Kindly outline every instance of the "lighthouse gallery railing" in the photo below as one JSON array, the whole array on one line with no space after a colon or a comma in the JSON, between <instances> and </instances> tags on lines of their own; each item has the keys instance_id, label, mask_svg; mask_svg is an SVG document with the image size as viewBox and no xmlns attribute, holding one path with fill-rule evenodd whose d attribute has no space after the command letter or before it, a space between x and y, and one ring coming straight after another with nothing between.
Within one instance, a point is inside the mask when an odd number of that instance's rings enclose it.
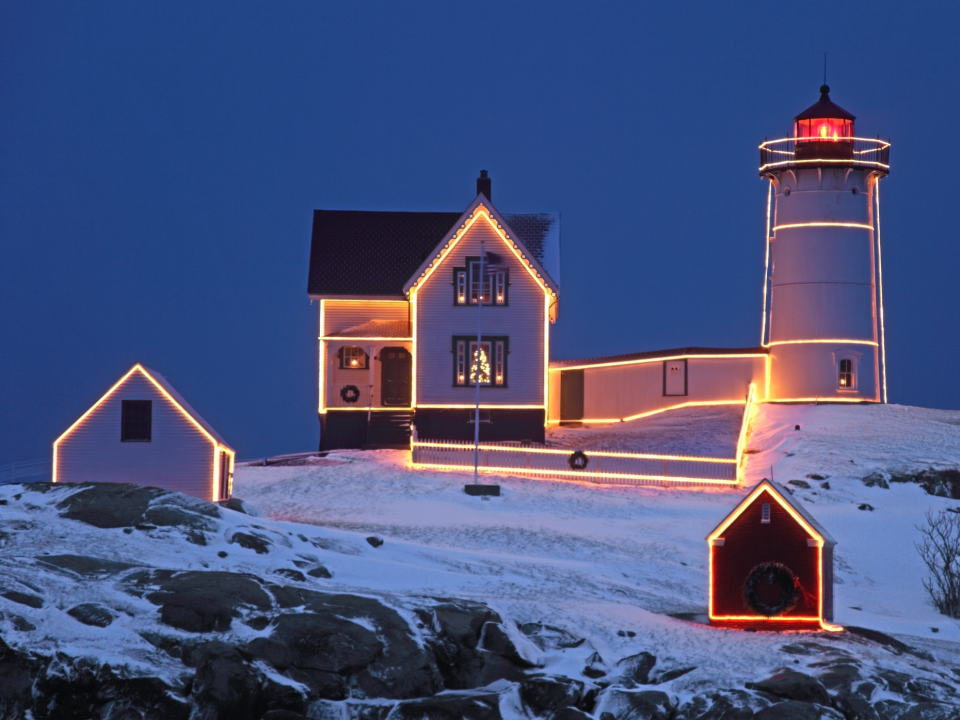
<instances>
[{"instance_id":1,"label":"lighthouse gallery railing","mask_svg":"<svg viewBox=\"0 0 960 720\"><path fill-rule=\"evenodd\" d=\"M777 140L766 141L760 145L760 173L781 168L825 165L850 166L874 168L886 175L889 171L889 153L890 143L879 139L852 138L828 139L823 140L811 139L786 138Z\"/></svg>"}]
</instances>

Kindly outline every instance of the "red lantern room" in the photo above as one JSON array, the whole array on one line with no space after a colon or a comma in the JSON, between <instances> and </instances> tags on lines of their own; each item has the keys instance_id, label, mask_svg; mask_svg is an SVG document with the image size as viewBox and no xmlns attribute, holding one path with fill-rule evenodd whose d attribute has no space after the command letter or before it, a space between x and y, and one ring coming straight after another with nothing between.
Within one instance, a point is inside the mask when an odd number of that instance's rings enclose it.
<instances>
[{"instance_id":1,"label":"red lantern room","mask_svg":"<svg viewBox=\"0 0 960 720\"><path fill-rule=\"evenodd\" d=\"M797 160L817 158L832 159L853 159L854 116L831 101L829 97L829 86L823 84L820 89L821 95L819 101L797 116L794 123L795 151Z\"/></svg>"}]
</instances>

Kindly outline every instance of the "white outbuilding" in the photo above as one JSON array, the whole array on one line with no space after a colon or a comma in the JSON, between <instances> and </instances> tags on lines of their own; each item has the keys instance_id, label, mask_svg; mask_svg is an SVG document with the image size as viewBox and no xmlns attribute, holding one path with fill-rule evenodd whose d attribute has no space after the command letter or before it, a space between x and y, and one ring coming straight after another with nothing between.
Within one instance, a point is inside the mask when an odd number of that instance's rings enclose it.
<instances>
[{"instance_id":1,"label":"white outbuilding","mask_svg":"<svg viewBox=\"0 0 960 720\"><path fill-rule=\"evenodd\" d=\"M52 482L129 482L189 494L210 501L228 500L231 494L235 452L160 374L137 363L53 443Z\"/></svg>"}]
</instances>

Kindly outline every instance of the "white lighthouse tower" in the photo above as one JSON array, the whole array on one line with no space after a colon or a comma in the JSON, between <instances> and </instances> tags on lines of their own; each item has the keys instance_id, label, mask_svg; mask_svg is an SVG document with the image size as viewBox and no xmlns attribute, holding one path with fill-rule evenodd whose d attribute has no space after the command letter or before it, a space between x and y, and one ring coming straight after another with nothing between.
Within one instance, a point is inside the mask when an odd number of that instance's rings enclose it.
<instances>
[{"instance_id":1,"label":"white lighthouse tower","mask_svg":"<svg viewBox=\"0 0 960 720\"><path fill-rule=\"evenodd\" d=\"M830 101L828 86L823 85L820 100L795 118L793 138L762 143L760 175L772 183L768 198L767 267L764 290L763 344L769 347L769 399L785 401L886 401L879 220L879 180L889 174L889 142L854 137L854 116Z\"/></svg>"}]
</instances>

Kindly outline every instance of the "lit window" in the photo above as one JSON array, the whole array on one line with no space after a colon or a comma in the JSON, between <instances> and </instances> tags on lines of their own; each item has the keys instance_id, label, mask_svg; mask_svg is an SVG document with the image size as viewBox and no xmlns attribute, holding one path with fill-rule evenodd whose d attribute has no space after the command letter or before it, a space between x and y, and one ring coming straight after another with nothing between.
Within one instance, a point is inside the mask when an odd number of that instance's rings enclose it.
<instances>
[{"instance_id":1,"label":"lit window","mask_svg":"<svg viewBox=\"0 0 960 720\"><path fill-rule=\"evenodd\" d=\"M467 258L467 267L455 269L454 282L454 305L477 305L481 296L485 305L508 305L508 297L509 273L506 269L481 274L481 265L480 258Z\"/></svg>"},{"instance_id":2,"label":"lit window","mask_svg":"<svg viewBox=\"0 0 960 720\"><path fill-rule=\"evenodd\" d=\"M360 347L342 347L340 353L342 369L366 369L368 366L368 357L366 352Z\"/></svg>"},{"instance_id":3,"label":"lit window","mask_svg":"<svg viewBox=\"0 0 960 720\"><path fill-rule=\"evenodd\" d=\"M761 523L770 523L770 503L762 503L762 514Z\"/></svg>"},{"instance_id":4,"label":"lit window","mask_svg":"<svg viewBox=\"0 0 960 720\"><path fill-rule=\"evenodd\" d=\"M482 386L494 386L505 387L507 383L507 358L509 351L507 338L482 338L479 348L475 337L455 337L453 350L455 362L454 373L454 384L458 386L475 386L478 382Z\"/></svg>"},{"instance_id":5,"label":"lit window","mask_svg":"<svg viewBox=\"0 0 960 720\"><path fill-rule=\"evenodd\" d=\"M854 389L855 387L854 383L853 362L851 359L841 359L839 362L838 384L840 389Z\"/></svg>"}]
</instances>

